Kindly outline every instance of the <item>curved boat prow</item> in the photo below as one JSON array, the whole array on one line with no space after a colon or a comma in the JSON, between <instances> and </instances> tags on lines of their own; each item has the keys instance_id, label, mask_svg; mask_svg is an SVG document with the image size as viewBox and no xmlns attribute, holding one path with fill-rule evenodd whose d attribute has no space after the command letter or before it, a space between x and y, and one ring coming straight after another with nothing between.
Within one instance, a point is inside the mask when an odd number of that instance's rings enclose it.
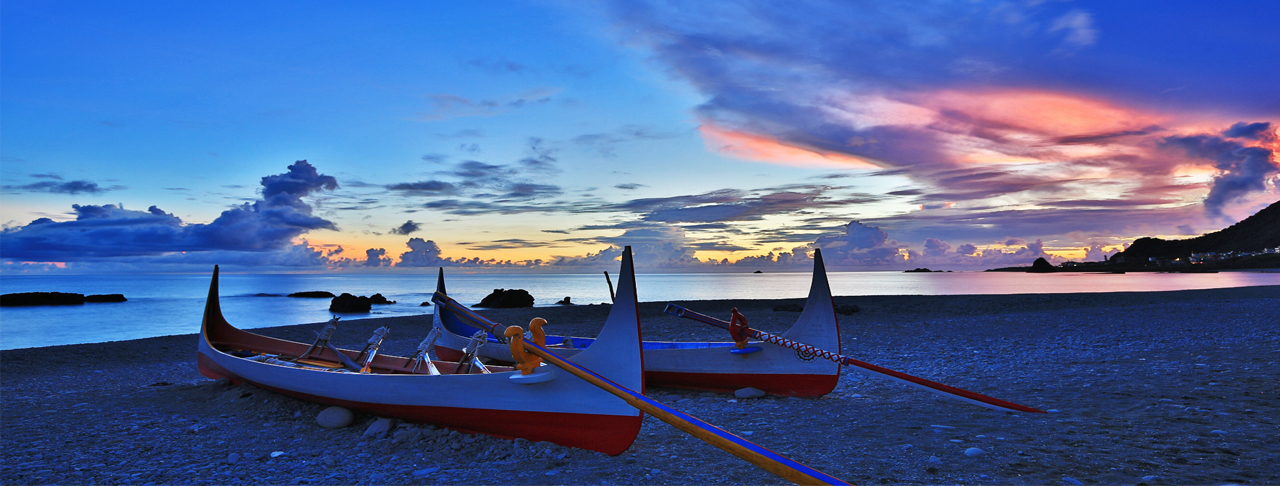
<instances>
[{"instance_id":1,"label":"curved boat prow","mask_svg":"<svg viewBox=\"0 0 1280 486\"><path fill-rule=\"evenodd\" d=\"M814 249L814 265L810 290L802 312L794 325L780 335L786 338L824 349L840 350L839 322L835 312L833 299L820 249Z\"/></svg>"},{"instance_id":2,"label":"curved boat prow","mask_svg":"<svg viewBox=\"0 0 1280 486\"><path fill-rule=\"evenodd\" d=\"M629 246L624 249L615 297L608 317L599 335L591 346L567 359L590 369L624 387L644 393L643 357L641 343L641 335L632 251Z\"/></svg>"}]
</instances>

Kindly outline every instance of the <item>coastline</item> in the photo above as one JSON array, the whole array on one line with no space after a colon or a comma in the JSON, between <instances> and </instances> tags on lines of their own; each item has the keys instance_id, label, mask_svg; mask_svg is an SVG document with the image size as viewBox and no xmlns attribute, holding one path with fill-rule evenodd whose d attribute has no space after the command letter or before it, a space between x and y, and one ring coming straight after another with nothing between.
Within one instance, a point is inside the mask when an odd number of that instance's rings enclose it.
<instances>
[{"instance_id":1,"label":"coastline","mask_svg":"<svg viewBox=\"0 0 1280 486\"><path fill-rule=\"evenodd\" d=\"M667 389L648 389L650 396L775 451L827 473L854 483L1066 484L1135 484L1152 475L1151 484L1280 483L1280 438L1274 437L1280 410L1274 379L1280 375L1280 285L1187 291L1050 294L835 297L835 303L858 305L861 312L841 317L842 353L874 364L1056 413L1007 415L846 370L834 392L818 400L776 397L735 401L731 395ZM0 478L4 483L299 483L439 484L782 483L779 479L650 417L632 447L616 457L556 446L457 434L418 426L419 438L406 442L361 437L367 415L346 429L328 430L315 425L314 416L322 407L255 389L205 379L194 370L195 334L115 342L0 351L5 443ZM341 321L335 345L357 348L376 326L392 327L383 353L406 356L428 332L428 315ZM533 316L548 318L552 332L591 336L600 328L608 305L478 311L502 323L523 325ZM665 301L640 304L646 340L728 341L724 331L662 314ZM717 316L736 306L762 331L783 332L798 314L771 310L776 304L803 303L802 299L679 302L693 310ZM252 332L309 342L318 323L256 329Z\"/></svg>"}]
</instances>

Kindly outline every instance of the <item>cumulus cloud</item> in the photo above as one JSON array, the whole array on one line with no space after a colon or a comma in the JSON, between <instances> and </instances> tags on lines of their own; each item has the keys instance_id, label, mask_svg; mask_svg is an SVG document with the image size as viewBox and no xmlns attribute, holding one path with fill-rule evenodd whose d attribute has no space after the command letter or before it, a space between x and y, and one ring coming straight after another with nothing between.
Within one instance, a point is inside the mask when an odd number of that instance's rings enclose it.
<instances>
[{"instance_id":1,"label":"cumulus cloud","mask_svg":"<svg viewBox=\"0 0 1280 486\"><path fill-rule=\"evenodd\" d=\"M376 267L391 266L392 262L391 258L386 256L386 250L381 248L371 249L366 250L366 260L361 264L366 267Z\"/></svg>"},{"instance_id":2,"label":"cumulus cloud","mask_svg":"<svg viewBox=\"0 0 1280 486\"><path fill-rule=\"evenodd\" d=\"M188 224L155 206L145 211L128 210L121 205L72 205L76 220L60 222L42 217L25 226L9 228L0 233L0 243L5 249L3 259L24 261L72 261L98 258L155 255L178 252L209 252L213 251L262 252L286 250L293 246L292 240L306 232L322 229L338 230L333 222L312 215L312 208L302 198L314 193L337 189L336 178L318 173L307 161L297 161L285 173L261 178L262 199L233 207L208 224Z\"/></svg>"}]
</instances>

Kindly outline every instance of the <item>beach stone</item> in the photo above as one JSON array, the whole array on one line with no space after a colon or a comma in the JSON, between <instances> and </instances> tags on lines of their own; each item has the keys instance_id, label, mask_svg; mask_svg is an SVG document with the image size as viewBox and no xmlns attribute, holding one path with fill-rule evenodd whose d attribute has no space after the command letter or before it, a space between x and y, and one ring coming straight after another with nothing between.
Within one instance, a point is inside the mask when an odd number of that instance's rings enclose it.
<instances>
[{"instance_id":1,"label":"beach stone","mask_svg":"<svg viewBox=\"0 0 1280 486\"><path fill-rule=\"evenodd\" d=\"M385 438L388 433L395 428L399 421L397 419L385 418L377 418L366 430L361 437L368 437L372 436L379 439Z\"/></svg>"},{"instance_id":2,"label":"beach stone","mask_svg":"<svg viewBox=\"0 0 1280 486\"><path fill-rule=\"evenodd\" d=\"M764 396L767 394L765 392L759 389L752 387L747 387L735 391L734 393L735 397L740 398L746 399L753 398L759 398Z\"/></svg>"},{"instance_id":3,"label":"beach stone","mask_svg":"<svg viewBox=\"0 0 1280 486\"><path fill-rule=\"evenodd\" d=\"M942 463L941 459L936 456L931 456L928 458L928 462L938 464Z\"/></svg>"},{"instance_id":4,"label":"beach stone","mask_svg":"<svg viewBox=\"0 0 1280 486\"><path fill-rule=\"evenodd\" d=\"M435 473L441 469L438 467L429 467L431 468L426 468L413 471L412 475L416 477L421 477L430 474Z\"/></svg>"},{"instance_id":5,"label":"beach stone","mask_svg":"<svg viewBox=\"0 0 1280 486\"><path fill-rule=\"evenodd\" d=\"M339 429L349 426L352 422L354 417L351 411L343 407L335 406L331 406L321 411L316 418L317 424L327 429Z\"/></svg>"},{"instance_id":6,"label":"beach stone","mask_svg":"<svg viewBox=\"0 0 1280 486\"><path fill-rule=\"evenodd\" d=\"M964 454L969 457L977 457L985 454L986 452L980 448L972 447L965 450Z\"/></svg>"},{"instance_id":7,"label":"beach stone","mask_svg":"<svg viewBox=\"0 0 1280 486\"><path fill-rule=\"evenodd\" d=\"M1062 483L1077 486L1083 486L1084 483L1074 478L1065 475L1062 479Z\"/></svg>"},{"instance_id":8,"label":"beach stone","mask_svg":"<svg viewBox=\"0 0 1280 486\"><path fill-rule=\"evenodd\" d=\"M1143 483L1152 483L1160 481L1162 479L1160 476L1152 475L1143 476L1140 480Z\"/></svg>"},{"instance_id":9,"label":"beach stone","mask_svg":"<svg viewBox=\"0 0 1280 486\"><path fill-rule=\"evenodd\" d=\"M227 457L225 461L227 464L234 465L240 462L241 456L237 453L230 453Z\"/></svg>"},{"instance_id":10,"label":"beach stone","mask_svg":"<svg viewBox=\"0 0 1280 486\"><path fill-rule=\"evenodd\" d=\"M405 442L410 442L417 439L421 435L421 431L415 429L397 430L393 435L393 441L398 443Z\"/></svg>"},{"instance_id":11,"label":"beach stone","mask_svg":"<svg viewBox=\"0 0 1280 486\"><path fill-rule=\"evenodd\" d=\"M270 453L270 458L277 458L286 454L285 452L281 451L275 451Z\"/></svg>"}]
</instances>

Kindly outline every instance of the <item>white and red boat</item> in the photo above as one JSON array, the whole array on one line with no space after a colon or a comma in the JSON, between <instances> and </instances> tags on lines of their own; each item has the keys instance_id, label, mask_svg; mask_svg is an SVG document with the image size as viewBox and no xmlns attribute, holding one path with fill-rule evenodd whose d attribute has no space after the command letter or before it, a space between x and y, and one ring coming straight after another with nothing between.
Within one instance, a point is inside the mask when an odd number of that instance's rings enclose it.
<instances>
[{"instance_id":1,"label":"white and red boat","mask_svg":"<svg viewBox=\"0 0 1280 486\"><path fill-rule=\"evenodd\" d=\"M644 341L644 378L648 385L718 391L731 391L752 386L773 395L808 397L822 396L832 391L838 382L841 365L805 352L762 341L750 342L742 349L733 342L666 342ZM782 337L821 349L840 349L839 327L820 251L815 251L815 260L809 296L797 321ZM433 325L442 332L435 344L436 355L443 359L459 360L478 329L458 318L447 308L435 305ZM547 335L547 346L561 356L571 356L591 350L598 345L596 339ZM512 360L509 348L490 333L477 356L504 363ZM437 292L445 293L443 268L438 279Z\"/></svg>"},{"instance_id":2,"label":"white and red boat","mask_svg":"<svg viewBox=\"0 0 1280 486\"><path fill-rule=\"evenodd\" d=\"M458 362L431 359L411 365L412 359L337 348L276 339L235 328L224 319L219 305L218 270L215 266L203 320L198 348L198 370L207 377L244 382L296 398L419 423L430 423L462 431L561 444L616 455L631 445L639 432L643 414L622 399L556 367L540 366L530 376L508 367L460 366ZM629 250L623 256L618 295L599 337L590 348L576 353L567 360L594 371L617 384L642 393L645 385L632 260Z\"/></svg>"}]
</instances>

